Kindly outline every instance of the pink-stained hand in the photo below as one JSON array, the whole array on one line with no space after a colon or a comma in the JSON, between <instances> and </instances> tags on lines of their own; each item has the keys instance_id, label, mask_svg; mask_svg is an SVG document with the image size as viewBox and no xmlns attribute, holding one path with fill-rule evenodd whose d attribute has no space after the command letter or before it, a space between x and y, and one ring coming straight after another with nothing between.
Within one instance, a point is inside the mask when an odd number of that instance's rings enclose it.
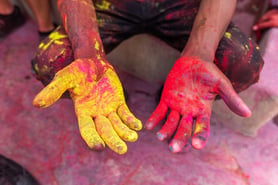
<instances>
[{"instance_id":1,"label":"pink-stained hand","mask_svg":"<svg viewBox=\"0 0 278 185\"><path fill-rule=\"evenodd\" d=\"M122 86L112 66L100 59L77 59L69 65L56 73L54 80L39 93L35 98L33 102L34 106L41 108L50 106L58 100L66 90L68 90L74 103L76 115L77 117L81 136L90 148L97 150L102 150L107 145L110 149L119 154L123 154L127 151L127 147L125 141L133 142L137 140L138 136L136 132L140 130L142 127L141 121L136 118L129 110L125 102ZM99 63L98 67L94 64Z\"/></svg>"},{"instance_id":2,"label":"pink-stained hand","mask_svg":"<svg viewBox=\"0 0 278 185\"><path fill-rule=\"evenodd\" d=\"M165 118L169 109L170 112L162 128L157 134L158 140L165 140L171 138L174 133L175 134L169 145L170 150L174 153L180 152L188 143L191 138L191 145L196 149L200 149L204 147L209 136L210 123L210 119L213 102L215 99L216 95L220 95L230 109L237 114L244 117L250 116L251 112L247 106L236 93L227 77L221 72L215 64L211 62L207 62L195 57L188 57L184 56L177 60L166 79L159 104L158 105L146 123L145 128L149 130L153 129L159 122Z\"/></svg>"},{"instance_id":3,"label":"pink-stained hand","mask_svg":"<svg viewBox=\"0 0 278 185\"><path fill-rule=\"evenodd\" d=\"M276 9L272 9L265 13L253 27L253 30L256 31L265 29L273 27L278 27L278 10Z\"/></svg>"}]
</instances>

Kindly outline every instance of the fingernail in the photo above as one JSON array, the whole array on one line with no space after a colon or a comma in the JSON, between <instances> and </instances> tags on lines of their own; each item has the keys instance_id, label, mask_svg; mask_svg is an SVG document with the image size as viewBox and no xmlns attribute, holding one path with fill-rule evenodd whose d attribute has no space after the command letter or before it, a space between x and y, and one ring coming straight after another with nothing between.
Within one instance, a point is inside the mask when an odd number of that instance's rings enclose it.
<instances>
[{"instance_id":1,"label":"fingernail","mask_svg":"<svg viewBox=\"0 0 278 185\"><path fill-rule=\"evenodd\" d=\"M150 130L151 130L153 123L151 122L146 122L146 124L144 126L145 129Z\"/></svg>"},{"instance_id":2,"label":"fingernail","mask_svg":"<svg viewBox=\"0 0 278 185\"><path fill-rule=\"evenodd\" d=\"M167 136L164 134L158 132L156 135L157 135L158 140L162 141L166 139Z\"/></svg>"},{"instance_id":3,"label":"fingernail","mask_svg":"<svg viewBox=\"0 0 278 185\"><path fill-rule=\"evenodd\" d=\"M42 108L46 106L46 102L41 100L42 101L34 100L33 103L34 106L38 108Z\"/></svg>"},{"instance_id":4,"label":"fingernail","mask_svg":"<svg viewBox=\"0 0 278 185\"><path fill-rule=\"evenodd\" d=\"M250 117L252 114L252 112L248 106L246 106L246 117Z\"/></svg>"},{"instance_id":5,"label":"fingernail","mask_svg":"<svg viewBox=\"0 0 278 185\"><path fill-rule=\"evenodd\" d=\"M199 149L198 150L203 148L205 146L206 140L204 139L205 140L198 138L192 138L192 142L191 140L192 144L192 145L195 149Z\"/></svg>"},{"instance_id":6,"label":"fingernail","mask_svg":"<svg viewBox=\"0 0 278 185\"><path fill-rule=\"evenodd\" d=\"M242 111L243 109L243 113L240 114L241 116L246 117L250 117L252 113L252 112L246 104L242 104L240 108L241 108Z\"/></svg>"},{"instance_id":7,"label":"fingernail","mask_svg":"<svg viewBox=\"0 0 278 185\"><path fill-rule=\"evenodd\" d=\"M100 144L95 144L93 148L94 150L99 151L103 150L105 148L104 145L103 145L99 143Z\"/></svg>"},{"instance_id":8,"label":"fingernail","mask_svg":"<svg viewBox=\"0 0 278 185\"><path fill-rule=\"evenodd\" d=\"M134 129L137 130L138 130L138 126L136 122L133 122L132 124Z\"/></svg>"},{"instance_id":9,"label":"fingernail","mask_svg":"<svg viewBox=\"0 0 278 185\"><path fill-rule=\"evenodd\" d=\"M137 140L138 138L138 134L135 132L133 132L127 136L128 140L128 141L133 142Z\"/></svg>"},{"instance_id":10,"label":"fingernail","mask_svg":"<svg viewBox=\"0 0 278 185\"><path fill-rule=\"evenodd\" d=\"M182 149L182 147L180 143L178 143L180 142L176 140L172 140L169 146L169 150L173 153L177 153L181 151Z\"/></svg>"},{"instance_id":11,"label":"fingernail","mask_svg":"<svg viewBox=\"0 0 278 185\"><path fill-rule=\"evenodd\" d=\"M118 146L117 147L117 151L116 152L121 155L126 153L127 151L127 146L125 145L120 145Z\"/></svg>"},{"instance_id":12,"label":"fingernail","mask_svg":"<svg viewBox=\"0 0 278 185\"><path fill-rule=\"evenodd\" d=\"M169 149L172 153L173 151L173 147L171 146L169 146Z\"/></svg>"},{"instance_id":13,"label":"fingernail","mask_svg":"<svg viewBox=\"0 0 278 185\"><path fill-rule=\"evenodd\" d=\"M134 121L135 129L139 131L140 130L142 129L142 125L141 121L136 121L135 123Z\"/></svg>"}]
</instances>

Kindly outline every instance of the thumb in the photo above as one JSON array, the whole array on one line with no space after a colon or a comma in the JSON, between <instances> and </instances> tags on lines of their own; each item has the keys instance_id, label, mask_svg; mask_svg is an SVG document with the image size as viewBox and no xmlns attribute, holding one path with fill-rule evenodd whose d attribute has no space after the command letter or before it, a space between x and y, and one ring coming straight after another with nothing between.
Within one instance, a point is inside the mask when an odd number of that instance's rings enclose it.
<instances>
[{"instance_id":1,"label":"thumb","mask_svg":"<svg viewBox=\"0 0 278 185\"><path fill-rule=\"evenodd\" d=\"M72 83L69 83L73 80L72 75L71 75L65 71L61 72L63 73L58 72L52 82L50 83L43 89L37 94L33 101L33 105L36 107L41 108L45 108L51 105L57 101L63 94L67 89L72 88Z\"/></svg>"},{"instance_id":2,"label":"thumb","mask_svg":"<svg viewBox=\"0 0 278 185\"><path fill-rule=\"evenodd\" d=\"M252 112L235 91L232 85L228 79L223 79L223 81L221 83L219 90L219 94L225 103L232 111L240 116L244 117L248 117L251 116Z\"/></svg>"}]
</instances>

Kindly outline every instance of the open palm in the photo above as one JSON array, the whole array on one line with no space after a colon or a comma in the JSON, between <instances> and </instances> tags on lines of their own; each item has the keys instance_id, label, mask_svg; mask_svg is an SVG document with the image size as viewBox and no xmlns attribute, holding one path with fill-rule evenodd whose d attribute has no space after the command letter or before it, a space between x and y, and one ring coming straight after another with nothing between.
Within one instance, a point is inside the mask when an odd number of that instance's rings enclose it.
<instances>
[{"instance_id":1,"label":"open palm","mask_svg":"<svg viewBox=\"0 0 278 185\"><path fill-rule=\"evenodd\" d=\"M141 122L130 112L125 102L124 96L121 84L113 68L107 63L102 62L103 64L103 71L100 75L92 59L78 59L57 73L53 81L38 94L34 100L33 104L38 107L46 107L57 101L66 90L68 90L74 103L76 115L78 119L79 128L82 137L90 148L97 150L102 150L106 144L109 148L117 153L122 154L127 151L127 146L123 140L133 142L137 140L138 136L134 130L140 130L142 126Z\"/></svg>"},{"instance_id":2,"label":"open palm","mask_svg":"<svg viewBox=\"0 0 278 185\"><path fill-rule=\"evenodd\" d=\"M174 65L166 79L160 102L156 109L148 120L145 127L148 129L154 128L161 120L165 118L169 108L170 112L166 121L161 130L157 133L158 139L163 140L168 139L175 133L174 137L169 145L171 152L180 152L184 146L186 146L191 137L191 144L194 148L199 149L203 148L209 136L210 119L212 106L214 99L219 94L232 111L242 116L249 116L251 112L234 90L230 82L214 63L203 61L197 58L191 57L181 57Z\"/></svg>"}]
</instances>

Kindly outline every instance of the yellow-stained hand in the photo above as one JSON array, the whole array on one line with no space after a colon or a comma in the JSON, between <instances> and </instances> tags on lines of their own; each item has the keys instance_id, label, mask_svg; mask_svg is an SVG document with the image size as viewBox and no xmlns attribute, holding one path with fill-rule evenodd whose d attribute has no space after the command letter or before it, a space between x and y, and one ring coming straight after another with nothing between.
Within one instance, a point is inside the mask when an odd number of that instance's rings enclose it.
<instances>
[{"instance_id":1,"label":"yellow-stained hand","mask_svg":"<svg viewBox=\"0 0 278 185\"><path fill-rule=\"evenodd\" d=\"M107 145L110 149L119 154L123 154L127 151L127 147L125 141L133 142L137 140L138 136L136 132L142 129L141 121L136 118L129 110L125 102L122 86L112 66L105 62L101 62L103 70L100 75L93 59L77 59L68 66L63 69L56 74L54 80L39 93L35 98L33 102L33 105L40 108L49 106L58 100L66 90L68 90L74 103L77 118L81 135L89 147L95 150L102 150Z\"/></svg>"}]
</instances>

